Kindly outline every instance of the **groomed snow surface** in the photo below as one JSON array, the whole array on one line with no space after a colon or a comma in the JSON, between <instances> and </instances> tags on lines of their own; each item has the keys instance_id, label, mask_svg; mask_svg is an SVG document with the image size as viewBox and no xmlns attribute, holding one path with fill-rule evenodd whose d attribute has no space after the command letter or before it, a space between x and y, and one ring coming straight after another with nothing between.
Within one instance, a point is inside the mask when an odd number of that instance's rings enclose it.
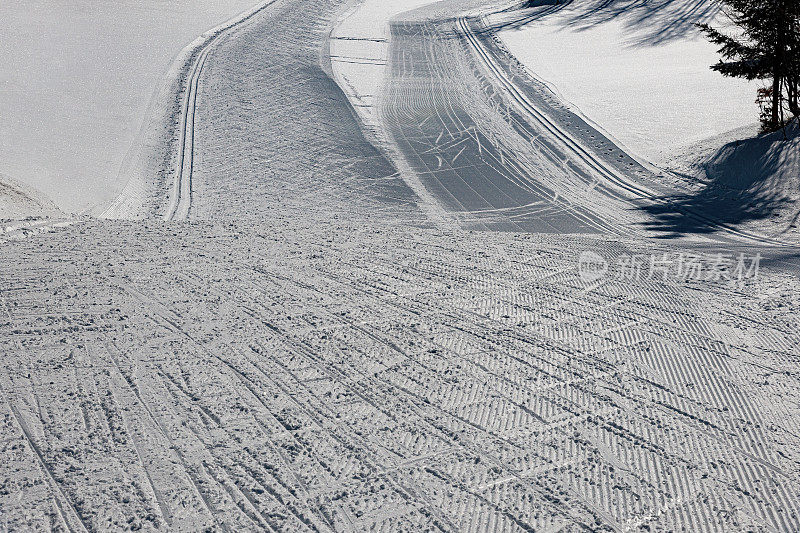
<instances>
[{"instance_id":1,"label":"groomed snow surface","mask_svg":"<svg viewBox=\"0 0 800 533\"><path fill-rule=\"evenodd\" d=\"M714 0L679 0L643 3L630 0L596 1L564 2L560 5L549 2L532 2L541 5L513 14L516 20L498 34L510 51L537 77L548 83L557 93L637 155L653 163L659 163L678 149L744 126L750 126L749 135L756 134L757 109L754 103L758 83L724 77L708 68L718 61L716 46L707 42L693 23L710 22L716 25L729 24ZM510 23L506 16L492 19L497 23Z\"/></svg>"},{"instance_id":2,"label":"groomed snow surface","mask_svg":"<svg viewBox=\"0 0 800 533\"><path fill-rule=\"evenodd\" d=\"M647 217L642 183L654 177L547 94L517 91L529 111L510 106L509 71L491 36L453 17L410 26L391 52L395 98L381 99L409 154L462 200L498 174L541 197L525 206L536 221L566 212L556 197L593 199L593 213L620 221L586 236L574 222L554 233L478 231L436 224L387 154L367 142L348 101L327 72L326 39L348 0L280 0L218 41L197 83L189 223L84 219L45 234L37 227L19 227L3 246L0 260L0 530L143 531L499 531L798 531L800 524L800 396L798 256L795 249L737 240L730 232L713 241L657 239L633 232L630 216ZM762 269L738 283L696 275L723 254L764 254ZM607 261L605 275L586 277L580 259L588 254L595 266ZM777 150L761 167L798 163ZM733 145L719 165L753 156ZM492 209L492 217L517 222L517 210ZM777 137L747 147L770 154ZM522 173L516 162L539 162L534 171Z\"/></svg>"},{"instance_id":3,"label":"groomed snow surface","mask_svg":"<svg viewBox=\"0 0 800 533\"><path fill-rule=\"evenodd\" d=\"M380 89L388 57L389 23L392 17L409 10L436 2L436 0L364 0L343 13L332 34L330 49L333 71L337 81L353 104L356 110L367 125L375 127L377 119L374 115L375 98Z\"/></svg>"}]
</instances>

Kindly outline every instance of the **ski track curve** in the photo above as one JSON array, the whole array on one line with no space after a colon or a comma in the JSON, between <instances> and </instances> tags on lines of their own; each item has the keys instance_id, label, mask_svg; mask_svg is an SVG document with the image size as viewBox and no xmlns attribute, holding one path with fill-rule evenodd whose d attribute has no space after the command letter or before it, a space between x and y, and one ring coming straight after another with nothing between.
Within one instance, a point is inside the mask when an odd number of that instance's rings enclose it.
<instances>
[{"instance_id":1,"label":"ski track curve","mask_svg":"<svg viewBox=\"0 0 800 533\"><path fill-rule=\"evenodd\" d=\"M176 168L174 174L170 199L163 217L165 221L184 220L188 218L192 202L192 176L194 168L195 113L200 82L204 66L216 43L224 36L251 20L277 0L268 0L261 2L253 8L201 36L202 41L195 49L195 56L192 60L183 90L182 110L180 118Z\"/></svg>"},{"instance_id":2,"label":"ski track curve","mask_svg":"<svg viewBox=\"0 0 800 533\"><path fill-rule=\"evenodd\" d=\"M657 228L644 228L653 221L643 210L652 205L670 205L669 196L679 193L661 184L652 169L630 156L602 133L564 106L545 85L527 74L500 45L491 28L483 22L484 16L474 14L427 19L422 14L405 21L402 15L392 20L387 85L382 114L388 134L431 194L449 211L456 214L468 225L520 231L574 232L598 232L645 237L658 236ZM681 212L702 227L717 230L711 237L688 235L682 239L750 244L754 246L785 247L793 244L734 228L702 213L685 211Z\"/></svg>"},{"instance_id":3,"label":"ski track curve","mask_svg":"<svg viewBox=\"0 0 800 533\"><path fill-rule=\"evenodd\" d=\"M276 0L275 9L242 28L241 34L201 50L187 78L182 162L167 213L174 221L191 214L194 224L87 220L37 238L5 242L0 266L0 350L5 356L0 375L0 518L7 529L293 531L531 531L587 530L796 531L800 528L800 366L793 292L798 278L770 269L745 286L656 277L581 279L576 258L588 249L608 258L673 253L673 247L625 233L641 219L629 206L658 184L642 169L616 175L637 164L599 138L584 148L593 130L554 124L535 101L532 113L508 103L508 91L465 34L465 20L393 24L389 82L380 108L390 137L422 181L467 229L432 224L389 160L365 140L345 97L319 65L319 50L342 0ZM201 84L203 65L214 64L214 75ZM609 161L593 153L611 148Z\"/></svg>"}]
</instances>

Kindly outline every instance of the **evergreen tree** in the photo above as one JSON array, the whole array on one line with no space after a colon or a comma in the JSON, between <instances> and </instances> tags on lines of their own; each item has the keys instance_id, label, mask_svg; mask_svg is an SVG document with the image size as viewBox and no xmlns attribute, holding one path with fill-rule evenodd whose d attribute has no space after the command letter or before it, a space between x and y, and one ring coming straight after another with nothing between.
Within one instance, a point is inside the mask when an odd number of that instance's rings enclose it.
<instances>
[{"instance_id":1,"label":"evergreen tree","mask_svg":"<svg viewBox=\"0 0 800 533\"><path fill-rule=\"evenodd\" d=\"M762 105L762 125L765 131L777 129L785 123L786 111L797 117L800 113L798 102L798 86L800 82L800 0L722 0L726 7L725 12L740 29L741 36L729 36L706 24L698 25L711 41L720 46L721 60L710 68L728 76L772 81L769 86L759 90L759 101Z\"/></svg>"}]
</instances>

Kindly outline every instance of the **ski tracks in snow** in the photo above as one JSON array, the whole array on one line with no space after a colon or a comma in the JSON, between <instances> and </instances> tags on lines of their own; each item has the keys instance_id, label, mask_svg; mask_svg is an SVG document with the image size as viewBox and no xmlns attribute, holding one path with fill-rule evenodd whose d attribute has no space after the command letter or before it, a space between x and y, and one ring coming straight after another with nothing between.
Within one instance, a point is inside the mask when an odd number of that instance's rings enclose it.
<instances>
[{"instance_id":1,"label":"ski tracks in snow","mask_svg":"<svg viewBox=\"0 0 800 533\"><path fill-rule=\"evenodd\" d=\"M192 50L190 65L183 90L183 99L178 131L179 135L176 158L176 165L169 202L163 217L165 221L184 220L188 218L192 203L192 177L194 168L196 111L199 86L204 66L216 43L223 37L255 17L261 12L277 0L267 0L260 3L255 7L199 37L187 50Z\"/></svg>"},{"instance_id":2,"label":"ski tracks in snow","mask_svg":"<svg viewBox=\"0 0 800 533\"><path fill-rule=\"evenodd\" d=\"M4 419L5 453L34 449L46 469L32 470L30 459L4 462L3 477L35 485L51 471L50 489L21 503L3 502L6 517L19 526L27 511L46 521L47 502L56 497L73 528L80 528L69 506L91 530L125 523L189 529L350 531L436 528L462 531L544 529L565 525L707 530L749 527L790 531L798 528L795 453L799 415L786 401L796 383L792 350L799 340L779 311L766 316L751 296L759 287L733 289L720 282L703 287L652 278L635 284L611 278L587 286L574 267L580 249L593 249L603 254L651 252L602 239L500 234L489 243L482 232L449 232L403 226L364 229L362 221L338 219L333 225L226 226L210 232L176 232L173 226L110 223L69 228L48 236L54 248L39 249L34 240L15 243L15 256L3 256L0 266L7 275L0 287L5 315L0 327L6 361L2 389L21 425ZM72 264L59 261L65 250L83 246L74 234L89 229L108 244ZM38 268L27 267L17 258L36 252ZM759 283L786 283L768 276ZM159 244L172 235L173 248Z\"/></svg>"}]
</instances>

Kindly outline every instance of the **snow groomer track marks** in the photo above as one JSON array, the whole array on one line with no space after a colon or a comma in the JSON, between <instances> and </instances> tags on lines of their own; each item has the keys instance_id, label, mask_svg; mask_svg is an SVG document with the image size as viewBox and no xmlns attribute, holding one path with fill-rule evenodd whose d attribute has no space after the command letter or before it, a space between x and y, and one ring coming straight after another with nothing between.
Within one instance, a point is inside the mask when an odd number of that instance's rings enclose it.
<instances>
[{"instance_id":1,"label":"snow groomer track marks","mask_svg":"<svg viewBox=\"0 0 800 533\"><path fill-rule=\"evenodd\" d=\"M191 200L187 222L78 220L69 226L3 243L0 258L0 530L334 531L796 531L800 529L800 380L796 257L741 243L734 249L643 238L639 212L609 177L574 155L578 134L559 124L560 137L513 106L464 33L458 20L393 25L389 83L376 102L395 150L368 142L344 91L327 75L324 53L333 22L348 7L342 0L280 0L218 41L202 68L193 117ZM762 270L739 283L648 270L699 253L764 253ZM459 225L431 221L403 173L415 171ZM612 152L597 164L620 174L632 161ZM646 171L634 164L626 180L654 190ZM585 257L608 268L586 271Z\"/></svg>"},{"instance_id":2,"label":"snow groomer track marks","mask_svg":"<svg viewBox=\"0 0 800 533\"><path fill-rule=\"evenodd\" d=\"M652 252L590 238L500 236L489 245L482 233L455 234L398 226L365 230L362 223L338 221L330 229L269 226L263 238L236 226L203 237L181 231L173 251L156 244L175 231L155 224L90 227L113 242L113 234L126 233L129 247L107 246L72 269L57 258L79 242L72 227L50 236L59 251L41 252L33 239L15 245L20 252L40 254L40 271L3 258L3 340L6 453L3 475L37 487L23 503L4 502L4 516L19 525L21 507L41 513L58 500L68 529L130 522L148 527L341 531L434 528L451 531L515 530L585 527L717 530L733 529L796 531L800 491L796 473L797 411L777 397L797 387L796 334L756 305L749 292L714 283L704 294L681 282L605 280L587 286L575 270L575 255L583 248L608 254ZM758 325L757 339L740 333Z\"/></svg>"},{"instance_id":3,"label":"snow groomer track marks","mask_svg":"<svg viewBox=\"0 0 800 533\"><path fill-rule=\"evenodd\" d=\"M656 175L563 105L544 84L526 74L504 51L480 17L455 17L442 20L404 22L402 15L392 22L387 87L382 110L388 133L428 189L469 226L541 232L599 232L629 235L633 230L642 235L655 233L642 226L654 226L643 208L647 206L669 204L669 197L680 192L661 185ZM742 231L719 222L704 213L687 211L683 215L717 231L717 240L782 246L781 241Z\"/></svg>"}]
</instances>

